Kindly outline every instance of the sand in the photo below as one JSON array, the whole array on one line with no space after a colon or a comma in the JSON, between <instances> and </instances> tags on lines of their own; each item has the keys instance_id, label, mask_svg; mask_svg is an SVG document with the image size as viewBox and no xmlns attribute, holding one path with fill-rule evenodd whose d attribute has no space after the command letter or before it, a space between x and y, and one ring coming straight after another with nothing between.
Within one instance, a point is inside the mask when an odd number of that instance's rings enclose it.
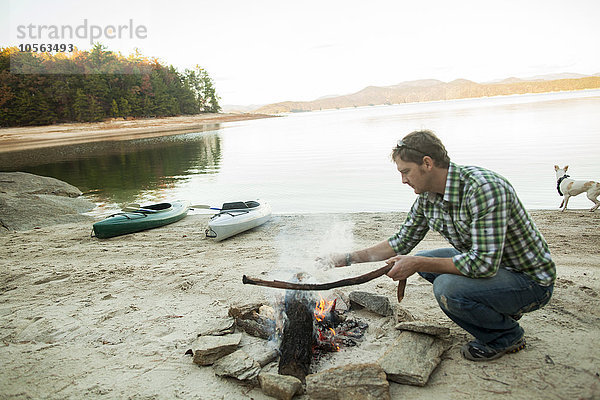
<instances>
[{"instance_id":1,"label":"sand","mask_svg":"<svg viewBox=\"0 0 600 400\"><path fill-rule=\"evenodd\" d=\"M403 213L370 213L319 215L275 215L268 224L217 244L203 236L209 215L195 211L182 220L166 227L106 240L90 238L91 224L83 221L0 235L0 398L95 399L268 399L259 388L216 376L211 367L198 367L185 352L199 333L216 326L226 317L229 306L278 300L279 290L241 284L242 274L267 279L290 277L294 272L307 271L322 282L353 276L380 267L380 263L359 264L346 268L322 271L315 268L314 258L326 252L363 248L386 238L396 231L404 218ZM459 347L471 337L442 315L433 297L430 284L416 276L410 277L402 307L419 319L450 327L452 345L424 388L391 383L392 399L600 399L600 229L600 211L532 211L533 218L548 241L558 268L558 278L551 304L522 318L528 344L525 350L488 363L471 363L460 356ZM356 348L346 348L317 365L317 369L367 360L381 354L397 334L393 321L382 319L372 321L364 342ZM395 284L385 276L358 287L346 288L342 291L365 290L395 298ZM417 249L447 247L445 241L437 234L429 234Z\"/></svg>"},{"instance_id":2,"label":"sand","mask_svg":"<svg viewBox=\"0 0 600 400\"><path fill-rule=\"evenodd\" d=\"M13 151L92 142L114 140L128 140L171 135L187 132L194 132L219 129L221 123L273 117L271 115L240 113L210 113L206 114L159 118L127 119L112 119L95 123L68 123L43 126L22 127L0 128L0 153Z\"/></svg>"}]
</instances>

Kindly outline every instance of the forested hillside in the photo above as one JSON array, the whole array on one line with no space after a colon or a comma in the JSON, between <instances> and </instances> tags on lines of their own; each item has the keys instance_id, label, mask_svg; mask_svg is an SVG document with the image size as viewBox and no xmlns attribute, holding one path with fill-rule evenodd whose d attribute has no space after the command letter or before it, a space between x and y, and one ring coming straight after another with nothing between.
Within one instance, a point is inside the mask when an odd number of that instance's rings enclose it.
<instances>
[{"instance_id":1,"label":"forested hillside","mask_svg":"<svg viewBox=\"0 0 600 400\"><path fill-rule=\"evenodd\" d=\"M381 87L371 86L355 93L343 96L332 96L312 101L296 102L291 101L265 105L253 111L259 113L271 114L366 106L398 104L420 102L497 96L532 93L541 93L593 89L600 88L600 76L585 76L580 78L569 79L536 80L530 81L513 78L496 83L479 83L463 79L459 79L448 83L432 79L404 82L396 85Z\"/></svg>"},{"instance_id":2,"label":"forested hillside","mask_svg":"<svg viewBox=\"0 0 600 400\"><path fill-rule=\"evenodd\" d=\"M171 66L166 66L155 59L149 59L137 54L126 57L107 50L100 43L90 51L74 51L68 56L64 53L34 53L20 52L17 47L0 48L0 127L40 125L69 122L91 122L117 117L158 117L217 112L220 108L213 81L205 70L198 66L192 70L186 70L182 73Z\"/></svg>"}]
</instances>

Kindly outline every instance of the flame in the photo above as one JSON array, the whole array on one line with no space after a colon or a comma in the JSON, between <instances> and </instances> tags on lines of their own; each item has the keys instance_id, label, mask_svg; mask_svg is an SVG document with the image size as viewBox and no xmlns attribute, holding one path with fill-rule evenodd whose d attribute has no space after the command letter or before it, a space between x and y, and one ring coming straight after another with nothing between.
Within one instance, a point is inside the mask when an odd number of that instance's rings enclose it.
<instances>
[{"instance_id":1,"label":"flame","mask_svg":"<svg viewBox=\"0 0 600 400\"><path fill-rule=\"evenodd\" d=\"M328 313L329 313L335 308L336 300L335 298L333 301L328 301L324 299L320 295L320 300L316 301L316 304L314 312L315 319L320 322L324 320Z\"/></svg>"},{"instance_id":2,"label":"flame","mask_svg":"<svg viewBox=\"0 0 600 400\"><path fill-rule=\"evenodd\" d=\"M324 299L320 295L320 300L316 301L314 312L314 317L317 322L324 322L328 317L330 313L334 312L336 304L336 299L329 301ZM336 331L331 327L323 327L318 329L318 338L320 342L328 343L334 350L332 351L339 351L340 347L336 340Z\"/></svg>"}]
</instances>

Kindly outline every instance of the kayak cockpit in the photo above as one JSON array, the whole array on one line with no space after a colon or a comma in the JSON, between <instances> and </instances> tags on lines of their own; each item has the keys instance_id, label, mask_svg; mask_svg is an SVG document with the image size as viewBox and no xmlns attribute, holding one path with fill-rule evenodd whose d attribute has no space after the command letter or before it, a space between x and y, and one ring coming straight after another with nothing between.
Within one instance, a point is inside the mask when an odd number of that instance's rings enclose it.
<instances>
[{"instance_id":1,"label":"kayak cockpit","mask_svg":"<svg viewBox=\"0 0 600 400\"><path fill-rule=\"evenodd\" d=\"M153 204L145 206L142 206L141 209L146 210L160 211L168 209L172 207L172 204L170 203L159 203L157 204Z\"/></svg>"},{"instance_id":2,"label":"kayak cockpit","mask_svg":"<svg viewBox=\"0 0 600 400\"><path fill-rule=\"evenodd\" d=\"M261 206L259 205L261 204L256 201L249 201L243 202L239 201L241 202L236 202L224 203L221 209L221 211L237 210L242 210L255 208Z\"/></svg>"}]
</instances>

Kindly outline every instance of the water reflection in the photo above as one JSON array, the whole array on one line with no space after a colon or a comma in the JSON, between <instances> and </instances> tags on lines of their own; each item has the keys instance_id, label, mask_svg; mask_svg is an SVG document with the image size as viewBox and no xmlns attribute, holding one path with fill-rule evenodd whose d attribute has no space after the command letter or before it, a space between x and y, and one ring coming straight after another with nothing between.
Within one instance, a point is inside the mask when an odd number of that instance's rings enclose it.
<instances>
[{"instance_id":1,"label":"water reflection","mask_svg":"<svg viewBox=\"0 0 600 400\"><path fill-rule=\"evenodd\" d=\"M171 188L188 179L189 175L198 174L212 174L219 171L222 155L221 140L217 132L204 132L172 136L124 141L99 142L30 150L6 153L0 153L0 171L22 171L56 178L68 182L85 192L92 192L97 201L122 204L132 201L141 191Z\"/></svg>"}]
</instances>

